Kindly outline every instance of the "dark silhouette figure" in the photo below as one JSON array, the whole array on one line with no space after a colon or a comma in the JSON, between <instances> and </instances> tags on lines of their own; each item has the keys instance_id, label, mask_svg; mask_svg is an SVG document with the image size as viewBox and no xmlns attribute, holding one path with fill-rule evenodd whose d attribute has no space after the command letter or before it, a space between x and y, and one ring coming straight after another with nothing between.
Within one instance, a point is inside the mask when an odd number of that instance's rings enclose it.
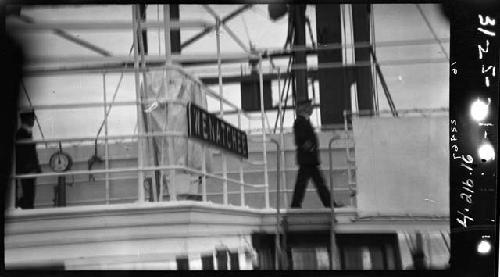
<instances>
[{"instance_id":1,"label":"dark silhouette figure","mask_svg":"<svg viewBox=\"0 0 500 277\"><path fill-rule=\"evenodd\" d=\"M0 118L0 125L5 132L0 137L0 178L2 194L0 198L0 205L5 208L8 201L5 201L10 194L9 191L14 188L11 184L10 178L12 165L12 155L14 147L14 138L17 127L17 109L18 97L22 75L23 53L19 43L12 38L6 31L5 24L5 17L10 14L18 12L18 9L12 9L14 5L8 5L0 4L0 56L2 71L1 77L2 91L2 98L1 105L2 115ZM1 213L0 220L3 222L4 213ZM0 236L3 236L3 228L1 228Z\"/></svg>"},{"instance_id":2,"label":"dark silhouette figure","mask_svg":"<svg viewBox=\"0 0 500 277\"><path fill-rule=\"evenodd\" d=\"M16 144L16 174L40 173L41 171L35 144ZM26 179L21 179L19 182L22 188L22 196L16 204L16 206L26 209L34 209L35 185L35 178L28 178ZM33 111L20 113L21 121L21 127L16 134L16 141L21 140L32 139L32 129L34 125L35 115Z\"/></svg>"},{"instance_id":3,"label":"dark silhouette figure","mask_svg":"<svg viewBox=\"0 0 500 277\"><path fill-rule=\"evenodd\" d=\"M304 197L308 180L312 178L321 201L324 207L330 207L330 193L325 184L324 179L319 169L320 161L319 162L318 140L313 128L308 118L312 113L313 109L311 104L311 100L297 102L297 117L294 123L294 130L297 160L299 167L296 183L291 205L291 208L300 208ZM341 206L334 203L334 207Z\"/></svg>"}]
</instances>

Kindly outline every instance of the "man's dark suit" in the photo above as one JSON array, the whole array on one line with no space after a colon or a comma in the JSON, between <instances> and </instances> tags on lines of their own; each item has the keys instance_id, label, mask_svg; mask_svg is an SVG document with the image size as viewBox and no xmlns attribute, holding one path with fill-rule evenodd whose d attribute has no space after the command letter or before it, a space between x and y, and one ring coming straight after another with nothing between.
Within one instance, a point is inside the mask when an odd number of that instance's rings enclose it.
<instances>
[{"instance_id":1,"label":"man's dark suit","mask_svg":"<svg viewBox=\"0 0 500 277\"><path fill-rule=\"evenodd\" d=\"M303 200L308 180L312 178L322 203L326 207L330 207L330 193L324 182L323 177L318 167L319 165L318 139L310 122L307 118L298 115L294 123L294 128L295 142L297 149L297 162L299 167L291 208L300 208Z\"/></svg>"},{"instance_id":2,"label":"man's dark suit","mask_svg":"<svg viewBox=\"0 0 500 277\"><path fill-rule=\"evenodd\" d=\"M35 144L20 144L16 146L16 171L18 174L37 173L41 172L37 153ZM30 178L28 179L21 179L20 181L22 188L23 194L19 201L16 205L24 209L34 209L35 183L35 178ZM16 140L32 139L32 134L25 129L20 127L16 134Z\"/></svg>"}]
</instances>

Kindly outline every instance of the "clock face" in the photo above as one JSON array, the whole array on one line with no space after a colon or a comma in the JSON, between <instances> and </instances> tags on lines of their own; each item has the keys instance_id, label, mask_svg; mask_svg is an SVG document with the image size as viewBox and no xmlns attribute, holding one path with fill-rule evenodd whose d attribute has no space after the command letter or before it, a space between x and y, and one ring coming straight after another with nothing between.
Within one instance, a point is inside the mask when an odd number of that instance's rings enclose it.
<instances>
[{"instance_id":1,"label":"clock face","mask_svg":"<svg viewBox=\"0 0 500 277\"><path fill-rule=\"evenodd\" d=\"M55 152L51 157L49 162L52 169L56 172L60 172L65 171L69 169L71 165L71 159L68 154L61 152Z\"/></svg>"}]
</instances>

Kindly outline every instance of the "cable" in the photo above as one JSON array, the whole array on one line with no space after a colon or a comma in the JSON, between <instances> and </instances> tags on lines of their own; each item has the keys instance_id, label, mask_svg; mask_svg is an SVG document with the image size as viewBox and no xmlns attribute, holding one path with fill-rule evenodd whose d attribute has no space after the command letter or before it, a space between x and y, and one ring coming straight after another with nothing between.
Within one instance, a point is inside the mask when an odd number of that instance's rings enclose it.
<instances>
[{"instance_id":1,"label":"cable","mask_svg":"<svg viewBox=\"0 0 500 277\"><path fill-rule=\"evenodd\" d=\"M30 98L26 88L24 84L24 82L22 78L21 80L21 85L22 87L29 104L32 109L33 107L33 106ZM45 136L44 135L40 124L38 118L36 114L34 114L35 116L35 120L37 124L42 139L45 140ZM45 147L48 148L48 145L46 141L45 143Z\"/></svg>"},{"instance_id":2,"label":"cable","mask_svg":"<svg viewBox=\"0 0 500 277\"><path fill-rule=\"evenodd\" d=\"M372 57L372 72L374 88L374 95L375 111L378 115L379 109L379 98L378 93L379 95L378 86L378 81L375 67L373 63L373 56L376 56L376 43L375 32L374 13L374 9L373 4L370 4L370 21L371 39L372 47L371 45Z\"/></svg>"},{"instance_id":3,"label":"cable","mask_svg":"<svg viewBox=\"0 0 500 277\"><path fill-rule=\"evenodd\" d=\"M114 103L118 92L122 81L123 80L124 72L122 71L117 87L116 86L115 91L111 102L108 107L106 111L105 117L101 124L100 128L99 128L96 136L96 140L98 138L101 132L110 113L113 103ZM127 67L127 65L124 66Z\"/></svg>"},{"instance_id":4,"label":"cable","mask_svg":"<svg viewBox=\"0 0 500 277\"><path fill-rule=\"evenodd\" d=\"M285 94L285 90L290 87L289 86L290 82L291 74L287 74L289 75L285 78L282 90L281 90L279 102L281 105L283 102L283 98ZM274 133L276 133L277 125L278 125L278 121L282 122L281 117L283 117L286 110L284 108L281 113L277 116L274 129ZM292 60L290 56L289 61L287 72L289 72L291 66L291 62Z\"/></svg>"},{"instance_id":5,"label":"cable","mask_svg":"<svg viewBox=\"0 0 500 277\"><path fill-rule=\"evenodd\" d=\"M421 8L419 4L415 4L420 13L426 24L433 36L433 37L438 43L443 53L448 60L449 60L448 54L447 53L444 47L438 37L431 25L425 14Z\"/></svg>"},{"instance_id":6,"label":"cable","mask_svg":"<svg viewBox=\"0 0 500 277\"><path fill-rule=\"evenodd\" d=\"M309 18L309 17L306 16L305 18L309 33L311 41L313 48L314 49L318 48L317 47L317 45L314 39L314 38L311 25Z\"/></svg>"}]
</instances>

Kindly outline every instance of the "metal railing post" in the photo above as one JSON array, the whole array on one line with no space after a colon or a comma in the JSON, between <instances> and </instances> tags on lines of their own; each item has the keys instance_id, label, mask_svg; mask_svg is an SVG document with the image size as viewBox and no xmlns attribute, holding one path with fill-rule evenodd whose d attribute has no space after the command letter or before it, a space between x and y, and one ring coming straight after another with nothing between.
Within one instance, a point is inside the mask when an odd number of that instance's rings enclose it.
<instances>
[{"instance_id":1,"label":"metal railing post","mask_svg":"<svg viewBox=\"0 0 500 277\"><path fill-rule=\"evenodd\" d=\"M347 166L347 173L348 185L350 189L352 181L351 183L352 178L351 176L352 174L350 165L355 160L350 156L349 145L349 137L348 124L347 117L350 113L346 110L345 109L343 113L344 117L344 121L345 141L346 156ZM350 202L351 206L354 206L354 201L353 197L350 197Z\"/></svg>"},{"instance_id":2,"label":"metal railing post","mask_svg":"<svg viewBox=\"0 0 500 277\"><path fill-rule=\"evenodd\" d=\"M269 197L269 183L268 178L267 155L266 138L265 123L265 115L263 89L263 84L262 61L262 55L263 54L259 53L259 85L260 97L261 115L262 137L263 157L264 173L265 195L265 206L267 210L270 206Z\"/></svg>"},{"instance_id":3,"label":"metal railing post","mask_svg":"<svg viewBox=\"0 0 500 277\"><path fill-rule=\"evenodd\" d=\"M164 32L166 64L171 64L172 60L171 46L170 29L170 5L164 5L163 8ZM169 178L170 188L169 186L170 201L177 201L176 178L176 170L172 168L169 172ZM170 165L175 166L174 144L175 140L173 137L169 139L168 153L169 157ZM160 180L160 190L159 201L163 201L163 187L162 180Z\"/></svg>"},{"instance_id":4,"label":"metal railing post","mask_svg":"<svg viewBox=\"0 0 500 277\"><path fill-rule=\"evenodd\" d=\"M132 6L133 28L133 34L134 56L134 71L135 85L137 104L137 124L138 128L137 132L138 150L138 168L143 168L143 150L144 152L143 144L141 138L142 131L144 130L142 119L141 103L140 88L139 71L138 52L138 40L137 36L138 32L137 14L136 10L138 6L134 5ZM144 202L144 188L143 184L144 180L144 171L138 171L138 202Z\"/></svg>"},{"instance_id":5,"label":"metal railing post","mask_svg":"<svg viewBox=\"0 0 500 277\"><path fill-rule=\"evenodd\" d=\"M104 113L104 129L105 157L105 169L108 170L109 168L109 154L108 133L108 122L107 118L108 112L107 102L106 89L106 73L103 73L103 91ZM110 174L107 172L105 175L105 194L106 204L109 204L110 198Z\"/></svg>"},{"instance_id":6,"label":"metal railing post","mask_svg":"<svg viewBox=\"0 0 500 277\"><path fill-rule=\"evenodd\" d=\"M202 182L201 186L202 190L202 200L203 202L207 202L208 201L207 197L206 182L206 154L207 148L205 144L206 143L201 142L202 146L202 178L201 182ZM204 100L205 102L206 100L206 92L201 86L202 98L202 104Z\"/></svg>"},{"instance_id":7,"label":"metal railing post","mask_svg":"<svg viewBox=\"0 0 500 277\"><path fill-rule=\"evenodd\" d=\"M280 129L279 133L280 139L280 144L283 148L279 153L281 157L281 161L283 165L283 168L285 168L285 159L284 142L283 125L283 121L279 119L280 125ZM288 196L286 191L287 191L286 175L286 171L284 169L283 172L278 173L284 175L282 176L284 183L285 188L284 199L283 198L285 207L289 206L288 205ZM283 103L282 102L280 98L279 105L279 111L277 119L278 120L284 110L282 108ZM281 91L280 86L280 80L278 80L278 91ZM280 69L278 66L278 77L280 74Z\"/></svg>"},{"instance_id":8,"label":"metal railing post","mask_svg":"<svg viewBox=\"0 0 500 277\"><path fill-rule=\"evenodd\" d=\"M270 141L276 144L277 169L276 172L277 179L276 188L276 224L275 247L275 269L278 270L280 269L280 264L282 252L281 248L280 237L281 233L280 226L280 193L281 195L280 188L280 157L278 154L280 153L281 149L280 145L278 141L270 137Z\"/></svg>"},{"instance_id":9,"label":"metal railing post","mask_svg":"<svg viewBox=\"0 0 500 277\"><path fill-rule=\"evenodd\" d=\"M221 67L222 67L221 53L220 36L220 29L221 25L220 18L216 15L216 32L217 54L217 65L218 69L219 89L219 93L220 97L219 102L220 110L219 115L222 120L224 115L222 97L223 99L223 90L222 71ZM228 204L228 194L227 171L227 160L224 151L221 151L222 166L223 172L223 204L226 205Z\"/></svg>"},{"instance_id":10,"label":"metal railing post","mask_svg":"<svg viewBox=\"0 0 500 277\"><path fill-rule=\"evenodd\" d=\"M335 223L334 200L334 189L332 173L333 169L332 168L332 144L335 138L331 138L329 142L328 148L329 162L329 170L330 192L330 206L331 210L330 235L330 269L332 270L339 269L338 253L335 234Z\"/></svg>"},{"instance_id":11,"label":"metal railing post","mask_svg":"<svg viewBox=\"0 0 500 277\"><path fill-rule=\"evenodd\" d=\"M243 162L243 158L240 157L239 171L240 181L243 184L240 184L240 204L242 207L245 206L245 189L243 183L244 183L244 179ZM238 129L242 130L241 129L241 109L238 109Z\"/></svg>"},{"instance_id":12,"label":"metal railing post","mask_svg":"<svg viewBox=\"0 0 500 277\"><path fill-rule=\"evenodd\" d=\"M163 9L164 29L164 34L165 50L166 62L167 64L171 64L172 60L171 51L171 47L170 26L170 6L168 5L163 5Z\"/></svg>"},{"instance_id":13,"label":"metal railing post","mask_svg":"<svg viewBox=\"0 0 500 277\"><path fill-rule=\"evenodd\" d=\"M13 210L16 208L17 194L17 178L13 177L10 181L9 179L10 188L8 198L7 198L9 202L7 206L5 206L9 209ZM16 140L15 136L11 139L13 139L12 146L13 144L12 157L12 163L11 176L16 176L17 169L16 168Z\"/></svg>"}]
</instances>

